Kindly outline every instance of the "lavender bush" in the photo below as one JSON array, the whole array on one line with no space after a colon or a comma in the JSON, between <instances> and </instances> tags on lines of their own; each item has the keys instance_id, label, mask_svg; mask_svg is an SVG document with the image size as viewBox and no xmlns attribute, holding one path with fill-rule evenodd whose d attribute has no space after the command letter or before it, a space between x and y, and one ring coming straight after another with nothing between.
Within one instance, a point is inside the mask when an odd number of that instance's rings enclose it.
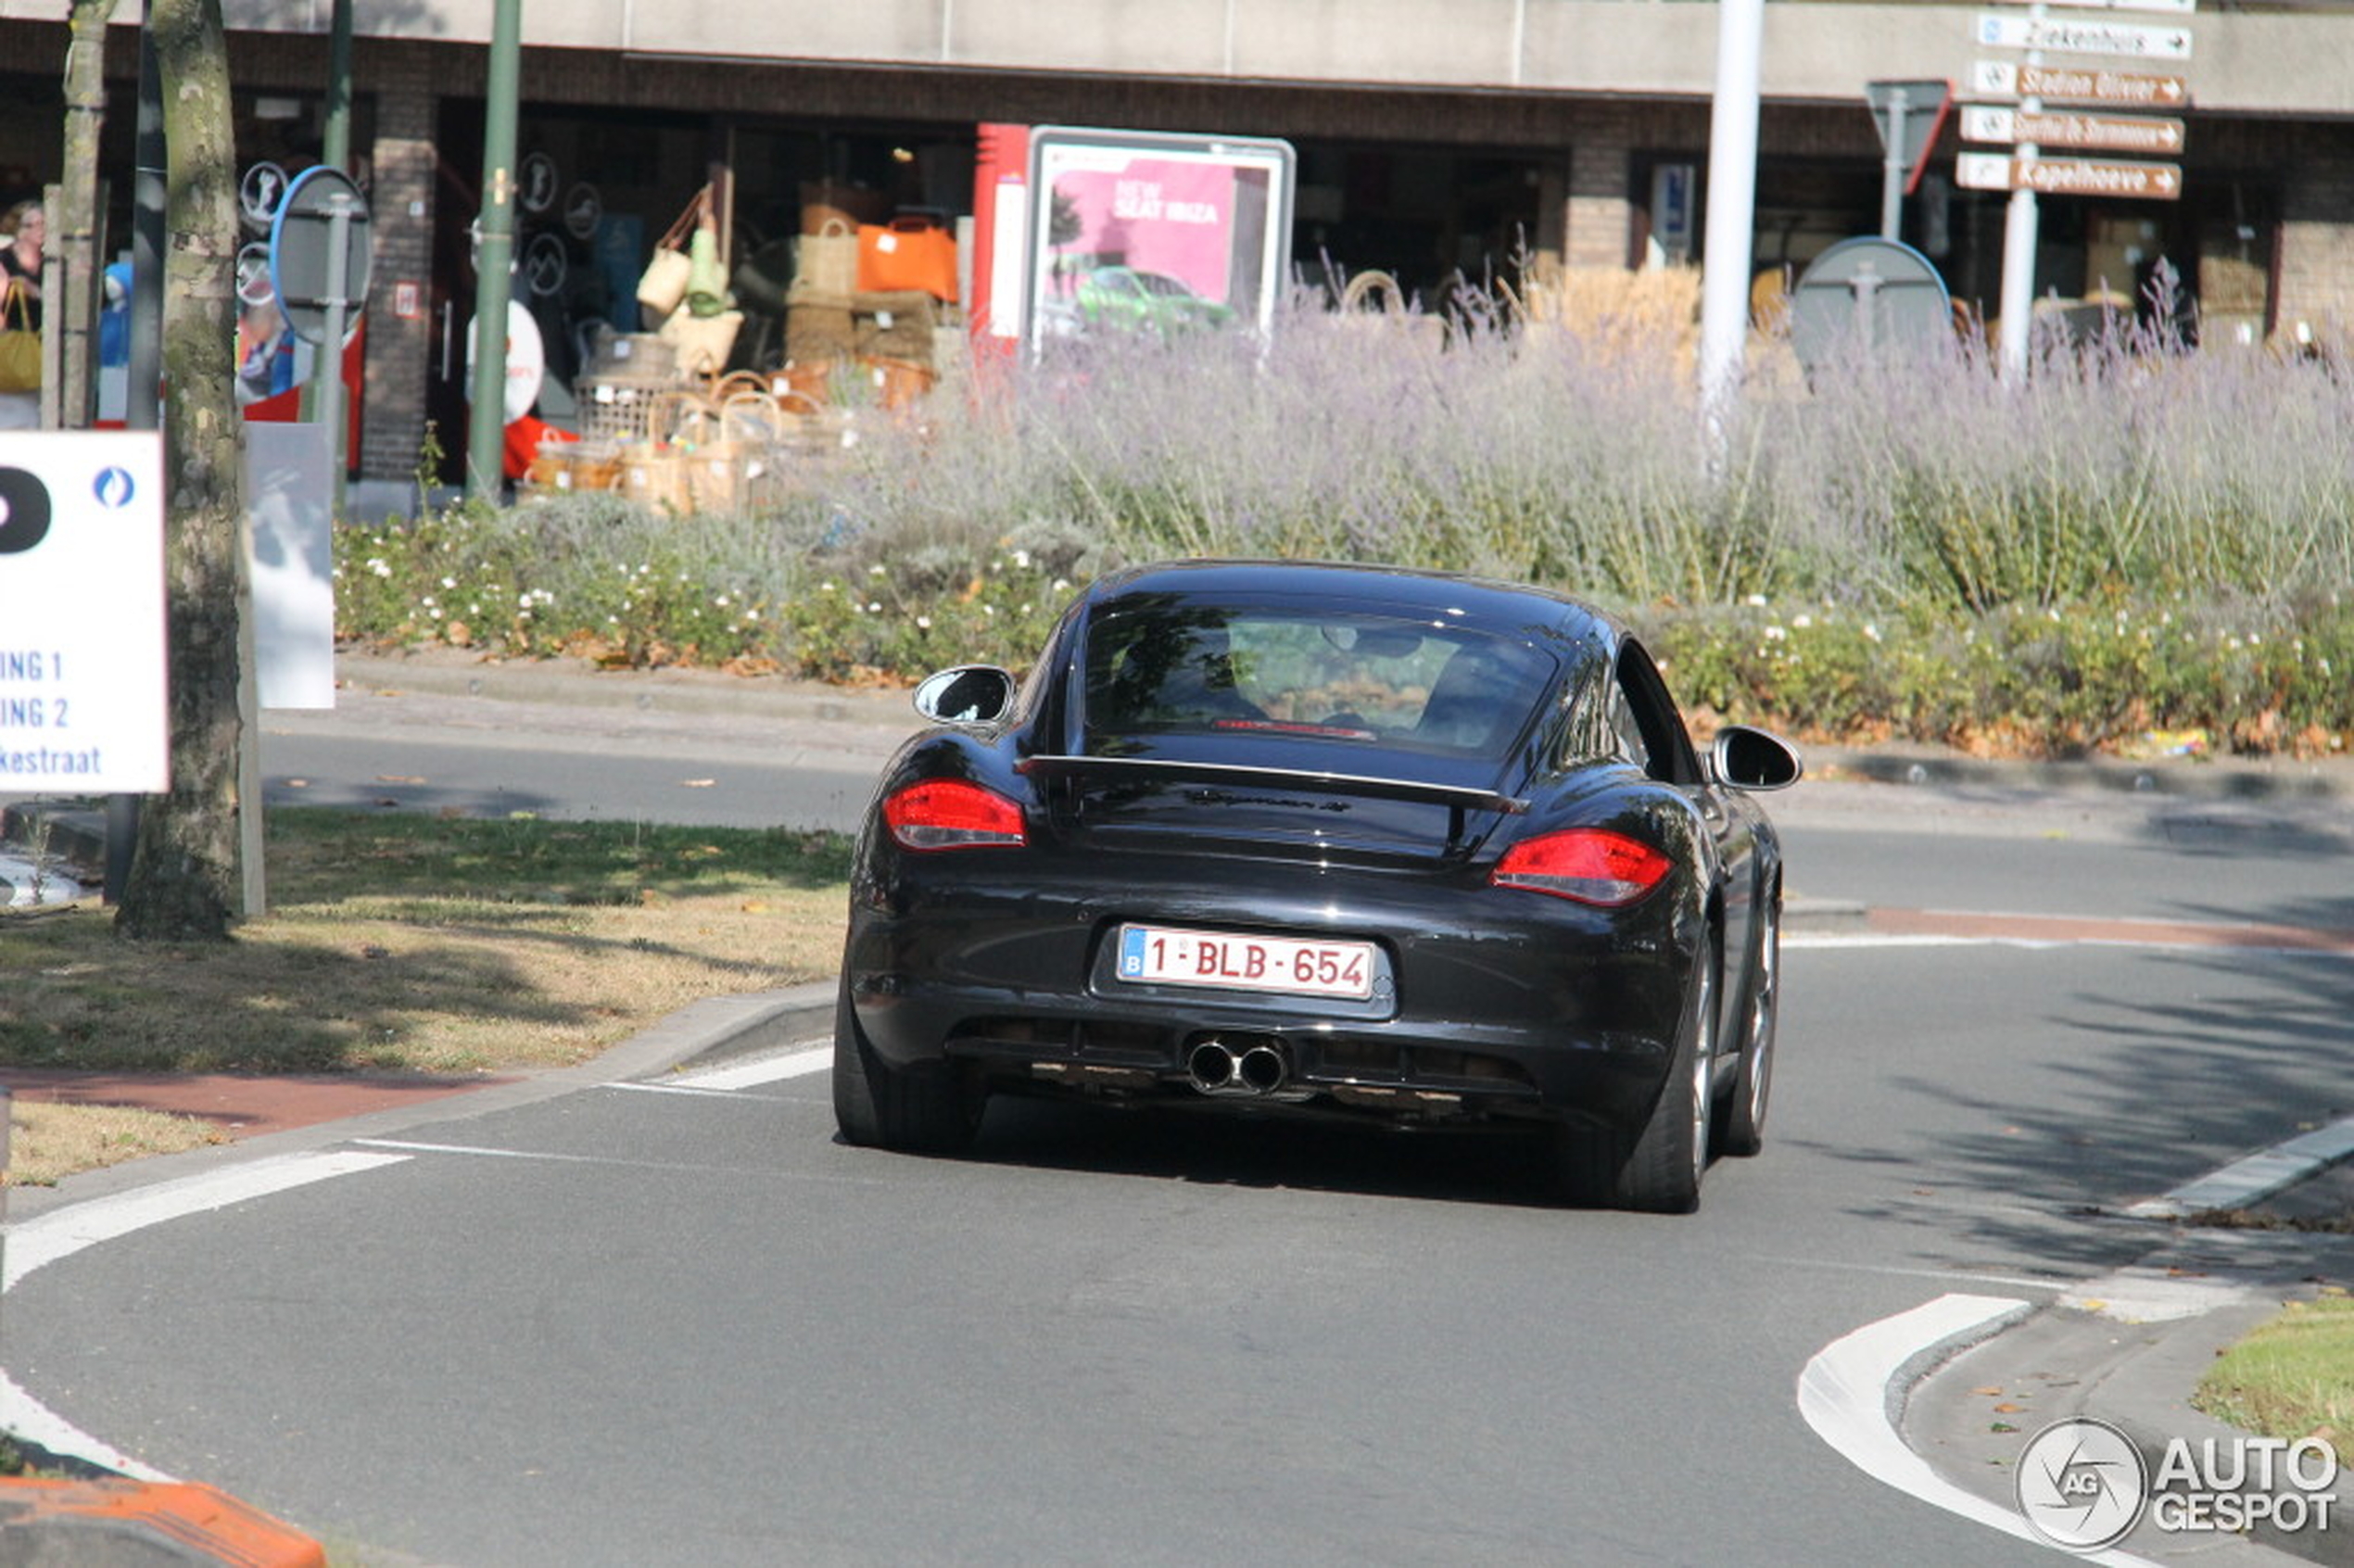
<instances>
[{"instance_id":1,"label":"lavender bush","mask_svg":"<svg viewBox=\"0 0 2354 1568\"><path fill-rule=\"evenodd\" d=\"M1200 554L1376 561L1529 579L1602 600L1651 629L1709 707L1815 732L1976 739L2001 732L2031 748L2102 747L2151 726L2208 725L2221 744L2327 750L2353 729L2354 379L2342 365L2183 347L2121 330L2088 346L2047 340L2019 386L1966 347L1896 369L1863 363L1804 376L1778 342L1753 343L1748 387L1720 427L1702 424L1674 322L1651 335L1580 332L1496 310L1349 318L1297 307L1266 346L1230 333L1062 344L1038 365L991 364L941 389L909 418L861 417L857 442L803 470L753 515L650 519L601 496L344 530L340 561L346 628L356 637L439 638L537 653L565 646L636 662L677 658L898 678L971 656L1019 663L1073 586L1120 562Z\"/></svg>"}]
</instances>

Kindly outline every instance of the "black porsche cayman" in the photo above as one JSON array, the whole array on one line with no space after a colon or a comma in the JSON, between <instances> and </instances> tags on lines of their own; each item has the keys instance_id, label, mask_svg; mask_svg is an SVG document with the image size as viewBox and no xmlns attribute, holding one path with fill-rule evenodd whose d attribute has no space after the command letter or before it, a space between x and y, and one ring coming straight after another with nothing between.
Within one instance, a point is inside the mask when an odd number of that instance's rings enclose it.
<instances>
[{"instance_id":1,"label":"black porsche cayman","mask_svg":"<svg viewBox=\"0 0 2354 1568\"><path fill-rule=\"evenodd\" d=\"M1193 562L1129 571L1096 582L1062 618L1026 681L983 665L943 671L918 689L916 705L933 721L888 763L863 829L854 871L831 1080L840 1131L849 1143L947 1153L968 1144L991 1094L1020 1091L1428 1126L1520 1126L1544 1134L1568 1195L1649 1210L1690 1210L1712 1157L1760 1148L1774 1046L1782 863L1774 829L1745 792L1793 783L1800 759L1773 735L1730 726L1698 755L1652 661L1628 631L1594 609L1533 588L1378 568L1281 563Z\"/></svg>"}]
</instances>

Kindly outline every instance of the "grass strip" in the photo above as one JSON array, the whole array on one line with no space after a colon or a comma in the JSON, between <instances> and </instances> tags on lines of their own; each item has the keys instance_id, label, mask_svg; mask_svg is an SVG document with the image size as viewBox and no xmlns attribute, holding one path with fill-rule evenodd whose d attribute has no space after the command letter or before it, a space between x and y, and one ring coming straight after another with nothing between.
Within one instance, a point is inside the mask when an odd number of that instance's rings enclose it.
<instances>
[{"instance_id":1,"label":"grass strip","mask_svg":"<svg viewBox=\"0 0 2354 1568\"><path fill-rule=\"evenodd\" d=\"M269 814L266 853L272 908L221 945L134 944L115 937L111 912L95 904L0 915L0 1066L128 1072L462 1073L565 1066L587 1060L696 999L801 984L833 973L842 933L850 843L835 834L284 808ZM120 1133L95 1129L71 1141L83 1154L29 1167L27 1150L15 1150L18 1181L45 1180L95 1164Z\"/></svg>"},{"instance_id":2,"label":"grass strip","mask_svg":"<svg viewBox=\"0 0 2354 1568\"><path fill-rule=\"evenodd\" d=\"M2313 1300L2293 1302L2221 1354L2201 1380L2192 1402L2196 1409L2244 1430L2290 1442L2315 1436L2332 1445L2342 1464L2354 1465L2354 1297L2332 1289Z\"/></svg>"}]
</instances>

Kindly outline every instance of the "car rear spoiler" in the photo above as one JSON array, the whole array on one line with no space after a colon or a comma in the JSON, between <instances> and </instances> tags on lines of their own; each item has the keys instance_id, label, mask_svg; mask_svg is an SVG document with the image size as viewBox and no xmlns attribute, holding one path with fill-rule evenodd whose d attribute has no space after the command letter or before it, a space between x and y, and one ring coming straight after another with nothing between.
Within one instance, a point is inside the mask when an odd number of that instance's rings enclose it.
<instances>
[{"instance_id":1,"label":"car rear spoiler","mask_svg":"<svg viewBox=\"0 0 2354 1568\"><path fill-rule=\"evenodd\" d=\"M1433 803L1449 807L1452 813L1449 841L1461 840L1466 813L1476 809L1515 816L1528 811L1530 801L1481 788L1338 773L1177 760L1036 753L1016 763L1016 771L1027 777L1138 779L1285 788L1328 793Z\"/></svg>"}]
</instances>

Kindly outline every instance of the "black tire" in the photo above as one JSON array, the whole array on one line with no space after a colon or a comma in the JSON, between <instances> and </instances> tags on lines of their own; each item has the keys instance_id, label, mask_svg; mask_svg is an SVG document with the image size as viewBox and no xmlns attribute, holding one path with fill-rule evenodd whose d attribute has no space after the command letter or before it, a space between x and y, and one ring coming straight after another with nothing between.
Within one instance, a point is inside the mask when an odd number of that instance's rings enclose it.
<instances>
[{"instance_id":1,"label":"black tire","mask_svg":"<svg viewBox=\"0 0 2354 1568\"><path fill-rule=\"evenodd\" d=\"M1642 1132L1633 1141L1616 1172L1610 1196L1619 1208L1652 1213L1690 1213L1696 1209L1708 1157L1712 1103L1710 1086L1716 1025L1717 955L1713 934L1703 939L1695 962L1687 1011L1660 1094Z\"/></svg>"},{"instance_id":2,"label":"black tire","mask_svg":"<svg viewBox=\"0 0 2354 1568\"><path fill-rule=\"evenodd\" d=\"M1729 1094L1719 1109L1715 1130L1715 1149L1722 1155L1742 1157L1755 1157L1763 1148L1778 1016L1780 891L1777 885L1766 905L1760 930L1756 967L1740 1065Z\"/></svg>"},{"instance_id":3,"label":"black tire","mask_svg":"<svg viewBox=\"0 0 2354 1568\"><path fill-rule=\"evenodd\" d=\"M839 1132L847 1144L903 1152L952 1155L968 1150L978 1132L985 1097L969 1086L949 1063L909 1070L892 1070L879 1059L858 1027L845 975L838 993L832 1067L832 1097Z\"/></svg>"}]
</instances>

